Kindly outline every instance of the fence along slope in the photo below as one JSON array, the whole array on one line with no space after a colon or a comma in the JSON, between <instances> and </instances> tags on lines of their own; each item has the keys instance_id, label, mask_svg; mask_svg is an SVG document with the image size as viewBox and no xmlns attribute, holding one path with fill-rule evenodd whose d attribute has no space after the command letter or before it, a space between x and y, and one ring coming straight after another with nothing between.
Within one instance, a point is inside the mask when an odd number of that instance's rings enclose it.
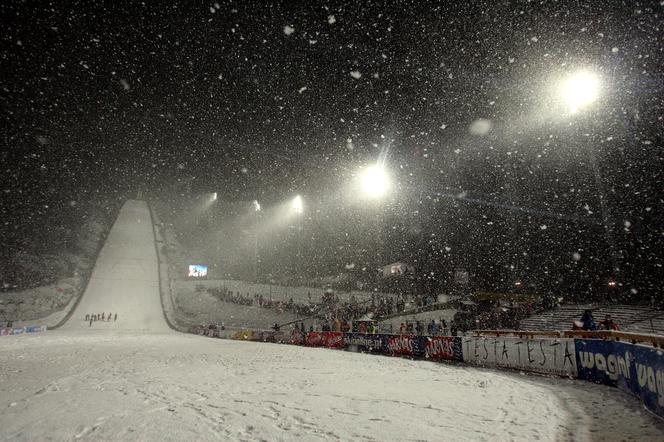
<instances>
[{"instance_id":1,"label":"fence along slope","mask_svg":"<svg viewBox=\"0 0 664 442\"><path fill-rule=\"evenodd\" d=\"M123 206L112 228L100 253L85 291L69 320L63 325L62 329L106 329L155 331L164 332L170 330L165 321L160 299L158 265L150 212L146 202L142 201L129 200ZM85 314L117 314L117 321L94 322L90 328L90 323L85 321Z\"/></svg>"}]
</instances>

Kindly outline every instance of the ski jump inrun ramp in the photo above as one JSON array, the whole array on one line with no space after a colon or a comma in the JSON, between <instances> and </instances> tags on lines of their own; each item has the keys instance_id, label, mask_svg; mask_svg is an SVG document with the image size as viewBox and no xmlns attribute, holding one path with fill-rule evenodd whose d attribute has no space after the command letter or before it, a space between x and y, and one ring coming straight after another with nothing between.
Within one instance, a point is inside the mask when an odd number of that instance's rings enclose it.
<instances>
[{"instance_id":1,"label":"ski jump inrun ramp","mask_svg":"<svg viewBox=\"0 0 664 442\"><path fill-rule=\"evenodd\" d=\"M165 319L160 297L158 265L158 260L150 211L145 201L128 200L123 206L113 226L99 255L89 281L80 301L62 329L67 330L82 329L137 330L161 332L170 331ZM117 314L117 320L89 322L85 320L85 315L102 314Z\"/></svg>"}]
</instances>

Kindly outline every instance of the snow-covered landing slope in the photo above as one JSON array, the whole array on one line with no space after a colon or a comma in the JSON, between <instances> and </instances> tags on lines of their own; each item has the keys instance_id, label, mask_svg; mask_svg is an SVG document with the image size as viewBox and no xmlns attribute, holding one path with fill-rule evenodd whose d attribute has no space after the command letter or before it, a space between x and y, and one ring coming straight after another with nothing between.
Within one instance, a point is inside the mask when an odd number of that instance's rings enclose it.
<instances>
[{"instance_id":1,"label":"snow-covered landing slope","mask_svg":"<svg viewBox=\"0 0 664 442\"><path fill-rule=\"evenodd\" d=\"M304 347L213 339L178 333L161 334L125 331L58 331L0 339L0 440L23 441L60 440L95 440L148 441L267 440L490 441L662 441L664 436L664 424L645 410L639 400L616 389L581 381L528 375L479 368Z\"/></svg>"},{"instance_id":2,"label":"snow-covered landing slope","mask_svg":"<svg viewBox=\"0 0 664 442\"><path fill-rule=\"evenodd\" d=\"M111 329L157 331L170 331L165 321L160 299L158 269L158 261L155 247L153 229L149 208L144 201L129 200L123 206L115 222L99 255L88 285L77 308L62 329ZM85 321L86 314L110 314L117 315L117 321L97 321L91 324Z\"/></svg>"}]
</instances>

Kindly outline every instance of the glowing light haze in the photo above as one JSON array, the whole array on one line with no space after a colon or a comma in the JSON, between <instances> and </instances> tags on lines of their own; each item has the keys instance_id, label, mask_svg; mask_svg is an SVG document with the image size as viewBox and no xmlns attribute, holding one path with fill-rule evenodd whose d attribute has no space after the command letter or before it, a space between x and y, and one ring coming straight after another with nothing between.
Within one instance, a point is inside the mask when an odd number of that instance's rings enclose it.
<instances>
[{"instance_id":1,"label":"glowing light haze","mask_svg":"<svg viewBox=\"0 0 664 442\"><path fill-rule=\"evenodd\" d=\"M592 103L597 99L599 86L599 81L596 75L586 71L581 71L569 77L561 86L561 94L568 106L571 113L576 113L582 108Z\"/></svg>"}]
</instances>

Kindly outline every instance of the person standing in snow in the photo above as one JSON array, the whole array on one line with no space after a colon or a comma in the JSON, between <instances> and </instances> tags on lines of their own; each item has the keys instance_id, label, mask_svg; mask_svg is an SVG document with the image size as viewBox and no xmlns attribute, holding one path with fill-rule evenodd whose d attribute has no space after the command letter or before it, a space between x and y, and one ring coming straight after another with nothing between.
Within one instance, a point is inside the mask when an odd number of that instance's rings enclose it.
<instances>
[{"instance_id":1,"label":"person standing in snow","mask_svg":"<svg viewBox=\"0 0 664 442\"><path fill-rule=\"evenodd\" d=\"M93 323L92 317L90 317L89 322L89 327L93 326L92 325L92 321Z\"/></svg>"},{"instance_id":2,"label":"person standing in snow","mask_svg":"<svg viewBox=\"0 0 664 442\"><path fill-rule=\"evenodd\" d=\"M117 319L117 313L115 313L114 316L114 323Z\"/></svg>"},{"instance_id":3,"label":"person standing in snow","mask_svg":"<svg viewBox=\"0 0 664 442\"><path fill-rule=\"evenodd\" d=\"M86 314L85 317L85 321L87 322L90 318L90 314Z\"/></svg>"}]
</instances>

